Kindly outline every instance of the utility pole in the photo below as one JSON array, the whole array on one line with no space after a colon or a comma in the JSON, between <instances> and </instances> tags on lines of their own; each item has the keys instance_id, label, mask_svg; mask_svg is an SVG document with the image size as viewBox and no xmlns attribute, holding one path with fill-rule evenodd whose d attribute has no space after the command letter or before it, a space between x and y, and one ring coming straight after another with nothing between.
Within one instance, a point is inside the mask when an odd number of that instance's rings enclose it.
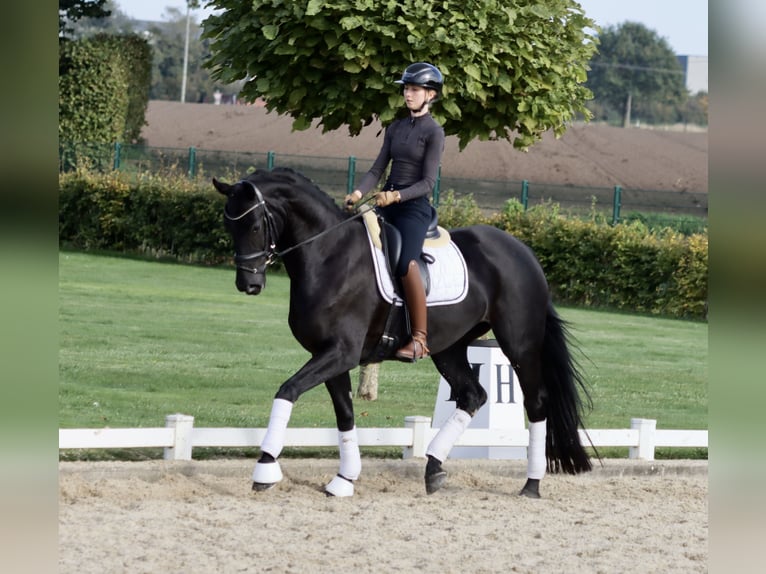
<instances>
[{"instance_id":1,"label":"utility pole","mask_svg":"<svg viewBox=\"0 0 766 574\"><path fill-rule=\"evenodd\" d=\"M186 88L187 80L188 60L189 46L190 24L190 2L187 0L186 23L186 29L184 51L181 93L180 103L185 103L186 99Z\"/></svg>"}]
</instances>

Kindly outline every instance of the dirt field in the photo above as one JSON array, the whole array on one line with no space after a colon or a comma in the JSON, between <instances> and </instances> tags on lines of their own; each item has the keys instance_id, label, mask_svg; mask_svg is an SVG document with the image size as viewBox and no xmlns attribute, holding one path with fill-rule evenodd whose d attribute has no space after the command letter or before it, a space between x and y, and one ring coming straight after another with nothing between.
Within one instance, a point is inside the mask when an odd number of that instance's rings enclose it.
<instances>
[{"instance_id":1,"label":"dirt field","mask_svg":"<svg viewBox=\"0 0 766 574\"><path fill-rule=\"evenodd\" d=\"M516 496L524 481L525 466L521 461L450 460L444 465L450 474L448 485L432 496L424 494L422 460L365 460L355 497L343 499L326 498L321 489L337 471L337 460L287 459L282 462L286 479L273 490L256 494L249 490L253 461L240 460L169 463L162 461L133 462L59 463L59 572L63 574L184 572L365 573L492 573L496 572L547 573L707 573L708 547L707 461L605 461L605 467L577 477L554 475L545 477L541 489L544 499L532 500Z\"/></svg>"},{"instance_id":2,"label":"dirt field","mask_svg":"<svg viewBox=\"0 0 766 574\"><path fill-rule=\"evenodd\" d=\"M672 190L706 194L708 190L708 132L635 129L624 129L600 125L573 125L559 141L549 134L526 153L514 150L509 142L472 142L460 153L456 137L448 137L443 160L442 175L464 179L498 179L578 186L611 187L615 185L642 190ZM221 105L150 101L147 113L147 125L141 134L148 145L162 147L196 147L201 149L284 154L375 159L381 142L380 126L375 124L365 128L359 136L353 138L343 129L322 134L320 128L299 132L291 132L291 118L267 113L265 108L253 105Z\"/></svg>"}]
</instances>

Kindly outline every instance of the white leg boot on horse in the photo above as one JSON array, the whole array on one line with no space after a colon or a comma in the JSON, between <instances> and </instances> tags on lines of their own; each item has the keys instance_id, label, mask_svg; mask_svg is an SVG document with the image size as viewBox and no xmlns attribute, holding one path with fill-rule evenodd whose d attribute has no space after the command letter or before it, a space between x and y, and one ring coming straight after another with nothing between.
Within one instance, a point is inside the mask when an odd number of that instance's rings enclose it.
<instances>
[{"instance_id":1,"label":"white leg boot on horse","mask_svg":"<svg viewBox=\"0 0 766 574\"><path fill-rule=\"evenodd\" d=\"M412 330L412 340L396 352L396 359L413 362L417 360L428 356L430 352L427 346L427 313L426 296L418 265L415 261L410 261L406 275L401 279L406 303L410 318Z\"/></svg>"},{"instance_id":2,"label":"white leg boot on horse","mask_svg":"<svg viewBox=\"0 0 766 574\"><path fill-rule=\"evenodd\" d=\"M283 399L275 399L273 403L266 435L261 443L261 456L255 467L252 478L253 482L252 489L257 492L270 489L283 478L280 466L277 459L281 453L284 443L286 430L291 414L293 403Z\"/></svg>"},{"instance_id":3,"label":"white leg boot on horse","mask_svg":"<svg viewBox=\"0 0 766 574\"><path fill-rule=\"evenodd\" d=\"M356 426L351 431L339 431L339 439L340 467L339 472L325 488L326 496L345 497L349 497L354 495L354 487L353 482L358 478L361 471L361 459Z\"/></svg>"},{"instance_id":4,"label":"white leg boot on horse","mask_svg":"<svg viewBox=\"0 0 766 574\"><path fill-rule=\"evenodd\" d=\"M544 476L546 472L546 451L547 419L541 421L529 423L529 441L527 451L527 482L519 494L531 498L540 498L539 487L540 481Z\"/></svg>"},{"instance_id":5,"label":"white leg boot on horse","mask_svg":"<svg viewBox=\"0 0 766 574\"><path fill-rule=\"evenodd\" d=\"M455 443L471 422L472 416L467 412L458 408L444 423L437 434L427 448L426 453L428 460L425 477L426 494L432 494L441 488L446 481L447 473L441 467Z\"/></svg>"}]
</instances>

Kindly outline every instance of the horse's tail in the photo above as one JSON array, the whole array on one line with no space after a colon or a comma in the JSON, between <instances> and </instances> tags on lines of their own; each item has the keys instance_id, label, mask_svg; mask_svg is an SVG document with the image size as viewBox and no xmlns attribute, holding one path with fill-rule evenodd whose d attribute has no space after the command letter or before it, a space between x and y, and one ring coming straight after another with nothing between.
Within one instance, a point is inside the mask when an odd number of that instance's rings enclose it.
<instances>
[{"instance_id":1,"label":"horse's tail","mask_svg":"<svg viewBox=\"0 0 766 574\"><path fill-rule=\"evenodd\" d=\"M589 408L593 407L592 402L577 364L572 357L568 347L569 334L566 322L559 316L550 302L547 313L542 359L543 377L547 392L547 424L546 455L549 472L563 472L574 474L592 470L591 461L580 440L578 431L583 425L582 419L583 403L579 390L583 393Z\"/></svg>"}]
</instances>

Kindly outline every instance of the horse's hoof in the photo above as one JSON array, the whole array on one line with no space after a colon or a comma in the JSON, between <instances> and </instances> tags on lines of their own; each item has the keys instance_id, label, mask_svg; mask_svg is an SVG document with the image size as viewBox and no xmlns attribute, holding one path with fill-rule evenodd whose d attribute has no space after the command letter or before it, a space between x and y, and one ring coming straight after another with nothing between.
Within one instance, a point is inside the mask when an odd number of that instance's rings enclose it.
<instances>
[{"instance_id":1,"label":"horse's hoof","mask_svg":"<svg viewBox=\"0 0 766 574\"><path fill-rule=\"evenodd\" d=\"M351 497L354 493L354 487L353 482L337 474L325 488L325 493L329 498L330 496L337 497Z\"/></svg>"},{"instance_id":2,"label":"horse's hoof","mask_svg":"<svg viewBox=\"0 0 766 574\"><path fill-rule=\"evenodd\" d=\"M446 483L447 475L447 471L441 470L433 474L426 475L425 480L426 493L430 495L440 489Z\"/></svg>"},{"instance_id":3,"label":"horse's hoof","mask_svg":"<svg viewBox=\"0 0 766 574\"><path fill-rule=\"evenodd\" d=\"M528 479L525 485L519 493L520 496L525 496L525 497L538 499L541 498L539 491L539 479Z\"/></svg>"},{"instance_id":4,"label":"horse's hoof","mask_svg":"<svg viewBox=\"0 0 766 574\"><path fill-rule=\"evenodd\" d=\"M275 461L266 463L257 462L254 469L252 479L253 482L252 489L257 492L261 492L273 488L278 482L282 480L283 476L279 463Z\"/></svg>"}]
</instances>

